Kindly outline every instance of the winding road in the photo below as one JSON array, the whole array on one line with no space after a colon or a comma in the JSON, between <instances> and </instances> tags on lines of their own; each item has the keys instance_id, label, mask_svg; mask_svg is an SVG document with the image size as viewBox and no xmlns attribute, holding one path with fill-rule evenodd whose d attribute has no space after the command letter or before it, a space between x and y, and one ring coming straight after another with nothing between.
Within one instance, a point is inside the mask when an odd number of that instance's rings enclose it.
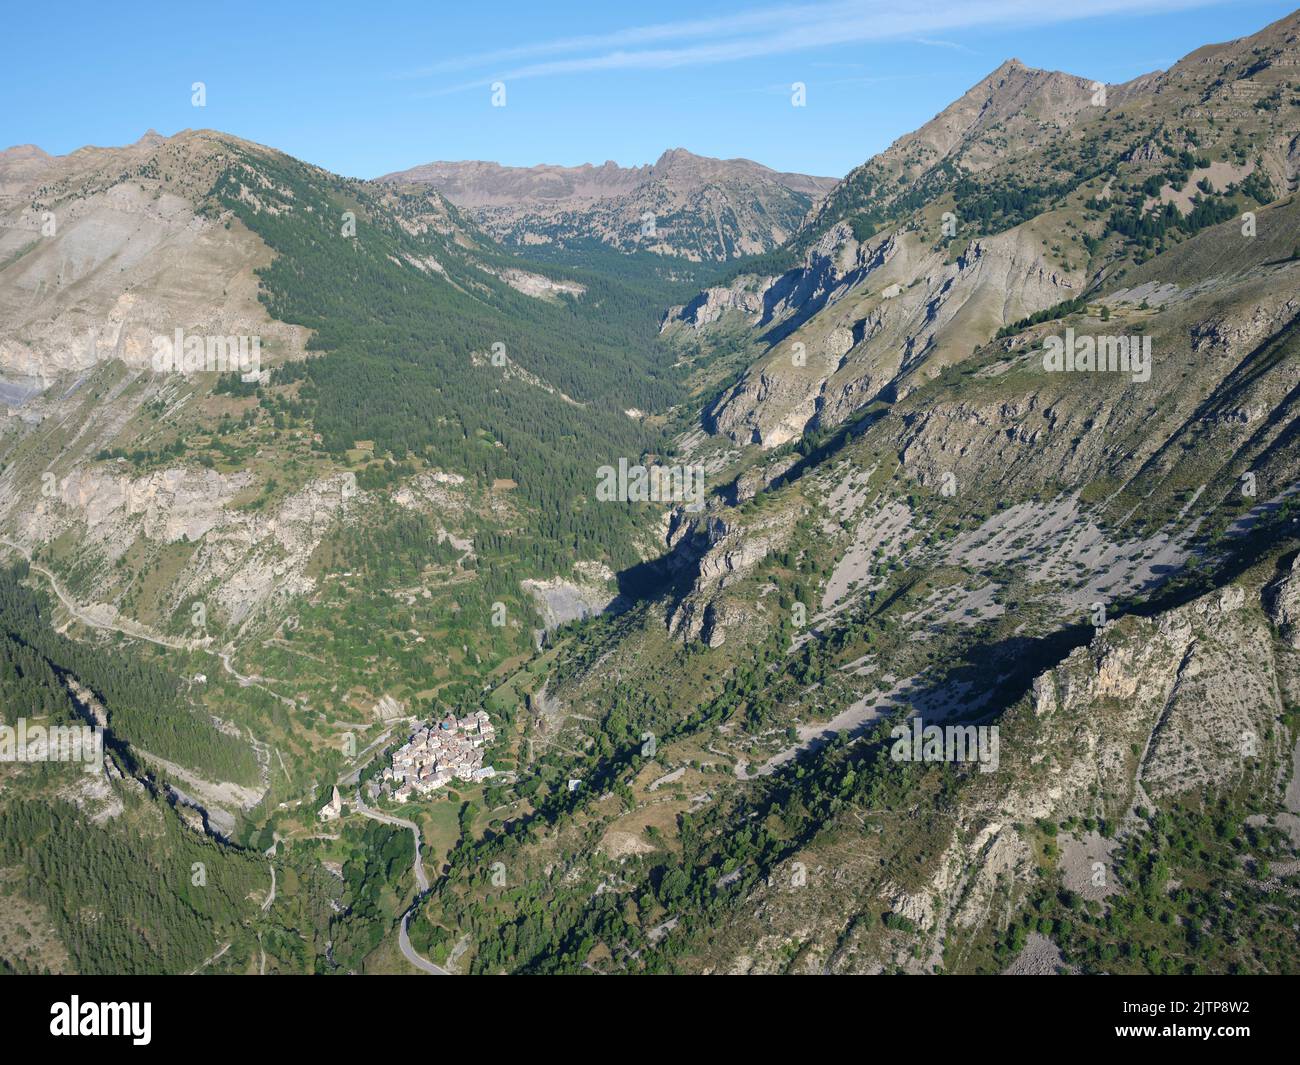
<instances>
[{"instance_id":1,"label":"winding road","mask_svg":"<svg viewBox=\"0 0 1300 1065\"><path fill-rule=\"evenodd\" d=\"M41 564L34 562L28 548L1 536L0 543L23 555L31 570L47 579L54 594L74 618L88 626L147 641L170 649L184 651L200 650L221 660L223 668L242 686L260 688L289 705L295 705L293 700L278 694L260 683L265 678L240 674L231 664L229 651L216 651L191 641L163 637L151 633L135 623L126 626L95 618L61 588L54 574ZM417 885L417 895L402 917L399 932L399 945L405 958L418 969L434 975L452 975L449 971L434 964L416 952L409 941L408 922L419 900L429 891L430 885L422 860L419 828L415 823L380 812L366 805L357 786L355 794L357 812L374 820L408 829L413 835L415 852L412 866ZM275 872L272 866L272 889L262 906L262 912L268 910L275 898ZM231 944L226 944L220 951L200 965L199 970L221 957ZM359 775L359 768L344 783L356 785ZM386 734L367 750L371 749L387 738Z\"/></svg>"},{"instance_id":2,"label":"winding road","mask_svg":"<svg viewBox=\"0 0 1300 1065\"><path fill-rule=\"evenodd\" d=\"M451 973L427 960L416 952L410 943L408 935L408 922L416 904L413 902L411 909L404 913L399 928L399 945L403 954L410 963L425 972L434 975L452 975Z\"/></svg>"},{"instance_id":3,"label":"winding road","mask_svg":"<svg viewBox=\"0 0 1300 1065\"><path fill-rule=\"evenodd\" d=\"M150 642L169 649L184 651L200 651L220 659L224 670L232 676L241 687L257 687L290 706L295 706L294 700L273 691L262 683L266 678L254 675L249 676L239 673L231 663L231 652L213 650L194 640L163 637L151 632L139 623L126 618L126 624L113 623L96 618L64 591L51 571L42 565L33 561L30 551L21 545L4 537L0 537L0 544L19 552L29 564L29 568L47 579L54 594L73 617L87 626Z\"/></svg>"},{"instance_id":4,"label":"winding road","mask_svg":"<svg viewBox=\"0 0 1300 1065\"><path fill-rule=\"evenodd\" d=\"M359 785L354 793L357 812L376 821L405 828L411 831L414 841L414 851L413 870L417 885L417 894L411 905L403 915L399 929L399 946L406 959L418 969L433 975L452 975L449 971L436 965L416 952L409 940L408 931L409 920L420 900L429 890L430 884L423 864L419 828L414 822L378 811L368 806L361 797Z\"/></svg>"},{"instance_id":5,"label":"winding road","mask_svg":"<svg viewBox=\"0 0 1300 1065\"><path fill-rule=\"evenodd\" d=\"M275 867L272 863L270 866L271 880L271 887L268 895L261 907L263 913L267 912L275 901L277 884Z\"/></svg>"}]
</instances>

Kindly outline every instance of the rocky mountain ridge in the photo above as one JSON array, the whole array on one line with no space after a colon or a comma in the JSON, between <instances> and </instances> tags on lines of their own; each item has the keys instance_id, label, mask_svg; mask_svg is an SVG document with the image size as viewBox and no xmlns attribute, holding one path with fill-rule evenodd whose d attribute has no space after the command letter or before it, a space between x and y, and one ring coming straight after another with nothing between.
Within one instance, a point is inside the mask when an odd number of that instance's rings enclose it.
<instances>
[{"instance_id":1,"label":"rocky mountain ridge","mask_svg":"<svg viewBox=\"0 0 1300 1065\"><path fill-rule=\"evenodd\" d=\"M471 214L495 239L520 246L578 246L585 241L596 241L624 251L641 250L700 261L717 261L764 252L779 246L792 234L809 208L835 186L835 179L777 172L746 159L713 160L679 148L666 151L654 164L625 168L608 161L604 165L513 167L484 162L434 162L380 177L380 183L428 185Z\"/></svg>"},{"instance_id":2,"label":"rocky mountain ridge","mask_svg":"<svg viewBox=\"0 0 1300 1065\"><path fill-rule=\"evenodd\" d=\"M1196 53L1167 71L1113 87L1008 61L932 120L850 174L812 214L789 248L796 258L785 273L737 277L726 289L712 289L665 316L664 333L740 330L756 356L746 372L703 411L703 427L734 442L776 447L811 431L839 426L875 401L891 402L1023 319L1100 291L1162 246L1296 190L1300 140L1284 119L1296 106L1286 78L1300 59L1300 35L1294 15L1245 40ZM1247 97L1256 105L1244 113L1239 102Z\"/></svg>"}]
</instances>

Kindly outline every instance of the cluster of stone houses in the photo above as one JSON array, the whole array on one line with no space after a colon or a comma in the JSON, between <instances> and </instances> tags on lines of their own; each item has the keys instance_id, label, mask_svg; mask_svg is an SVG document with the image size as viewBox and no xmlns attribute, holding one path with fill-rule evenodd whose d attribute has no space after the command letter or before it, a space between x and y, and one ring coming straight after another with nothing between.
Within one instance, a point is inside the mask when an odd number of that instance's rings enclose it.
<instances>
[{"instance_id":1,"label":"cluster of stone houses","mask_svg":"<svg viewBox=\"0 0 1300 1065\"><path fill-rule=\"evenodd\" d=\"M407 802L414 794L427 795L454 780L479 781L496 775L493 767L484 764L485 748L495 740L495 730L486 713L481 710L459 719L451 715L439 722L419 728L407 743L395 752L392 765L384 770L381 778L385 787L398 802Z\"/></svg>"}]
</instances>

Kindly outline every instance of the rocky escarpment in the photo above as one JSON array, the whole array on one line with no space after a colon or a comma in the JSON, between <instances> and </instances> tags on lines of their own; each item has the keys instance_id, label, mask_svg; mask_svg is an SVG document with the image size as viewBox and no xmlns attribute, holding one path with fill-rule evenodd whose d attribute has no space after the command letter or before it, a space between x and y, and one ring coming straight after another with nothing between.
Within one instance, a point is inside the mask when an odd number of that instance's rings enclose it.
<instances>
[{"instance_id":1,"label":"rocky escarpment","mask_svg":"<svg viewBox=\"0 0 1300 1065\"><path fill-rule=\"evenodd\" d=\"M1058 821L1074 816L1122 820L1131 805L1156 806L1179 795L1232 786L1254 774L1271 785L1288 752L1275 725L1283 709L1278 698L1268 627L1258 608L1258 591L1231 586L1150 620L1129 619L1109 625L1057 667L1037 678L1027 703L1003 720L1000 772L978 776L936 880L912 899L912 911L932 929L942 927L944 917L966 929L999 916L991 904L997 892L996 878L1012 854L1017 876L1034 876L1029 843L1013 826L1042 818ZM963 901L950 889L959 869L968 889ZM983 840L975 826L986 825Z\"/></svg>"},{"instance_id":2,"label":"rocky escarpment","mask_svg":"<svg viewBox=\"0 0 1300 1065\"><path fill-rule=\"evenodd\" d=\"M706 427L735 441L775 448L812 428L839 426L876 398L896 399L946 365L961 360L1010 321L1071 298L1081 291L1084 276L1049 259L1030 225L970 242L952 262L913 233L893 233L859 243L845 223L832 228L808 251L802 268L765 283L757 292L739 286L709 292L676 315L678 321L699 330L733 309L747 315L769 344L768 352L706 414Z\"/></svg>"},{"instance_id":3,"label":"rocky escarpment","mask_svg":"<svg viewBox=\"0 0 1300 1065\"><path fill-rule=\"evenodd\" d=\"M1300 651L1300 555L1291 561L1290 568L1266 589L1264 602L1269 617L1283 638L1292 647Z\"/></svg>"},{"instance_id":4,"label":"rocky escarpment","mask_svg":"<svg viewBox=\"0 0 1300 1065\"><path fill-rule=\"evenodd\" d=\"M771 277L759 278L743 275L727 286L712 287L704 290L688 304L671 308L664 314L660 328L661 333L669 332L679 324L698 331L719 321L731 312L738 314L746 325L754 326L761 322L765 306L764 294L770 290L777 279Z\"/></svg>"},{"instance_id":5,"label":"rocky escarpment","mask_svg":"<svg viewBox=\"0 0 1300 1065\"><path fill-rule=\"evenodd\" d=\"M1165 72L1113 87L1008 61L925 125L852 171L809 218L787 249L799 266L775 279L755 278L740 304L738 286L707 293L668 319L670 326L706 331L727 318L745 326L759 356L740 380L704 411L703 426L736 442L775 448L812 429L841 425L874 400L893 401L990 340L1004 327L1089 293L1104 299L1111 281L1144 279L1186 289L1266 264L1280 270L1294 260L1294 227L1281 194L1294 180L1293 104L1246 109L1242 101L1287 100L1286 72L1296 64L1295 19L1290 16L1252 38L1199 54ZM1235 358L1276 332L1278 317L1295 316L1293 283L1282 302L1262 301L1253 317L1232 311L1230 322L1217 320L1212 306L1190 327L1194 357ZM1210 218L1226 219L1214 248L1188 248ZM1229 164L1236 146L1227 128L1261 146L1252 159ZM1169 131L1209 125L1213 138L1171 137ZM1134 132L1118 144L1111 134L1115 122ZM1145 311L1156 307L1155 292L1133 303ZM1129 212L1159 236L1133 235L1138 222Z\"/></svg>"},{"instance_id":6,"label":"rocky escarpment","mask_svg":"<svg viewBox=\"0 0 1300 1065\"><path fill-rule=\"evenodd\" d=\"M557 577L545 580L524 579L520 586L534 599L546 633L568 623L602 613L613 606L617 599L613 572L601 563L579 562L575 564L573 578Z\"/></svg>"},{"instance_id":7,"label":"rocky escarpment","mask_svg":"<svg viewBox=\"0 0 1300 1065\"><path fill-rule=\"evenodd\" d=\"M791 857L809 882L823 884L905 918L917 928L920 940L873 935L865 922L823 925L815 892L788 888L788 869L777 869L746 903L754 922L746 950L724 966L732 972L782 971L781 948L793 938L801 944L800 971L878 972L889 966L919 972L961 963L961 947L991 925L1000 932L1042 876L1032 830L1038 819L1097 818L1120 832L1142 831L1144 823L1129 816L1134 807L1156 809L1182 795L1200 795L1246 782L1264 792L1280 794L1290 770L1291 736L1277 725L1283 711L1275 681L1293 666L1276 660L1257 584L1247 583L1227 587L1149 619L1130 618L1109 624L1055 667L1037 676L1029 693L999 720L999 755L996 770L968 773L933 857L916 860L925 871L881 871L872 835L836 843L836 833ZM1128 889L1108 866L1109 842L1099 837L1092 849L1112 892ZM1290 596L1300 581L1288 575Z\"/></svg>"},{"instance_id":8,"label":"rocky escarpment","mask_svg":"<svg viewBox=\"0 0 1300 1065\"><path fill-rule=\"evenodd\" d=\"M742 526L730 523L725 517L713 514L679 532L682 544L690 543L699 556L691 586L686 595L670 609L667 622L669 631L685 640L699 640L712 647L720 646L725 640L729 628L746 620L744 605L732 602L721 593L752 571L754 566L788 540L793 524L791 514L776 514Z\"/></svg>"},{"instance_id":9,"label":"rocky escarpment","mask_svg":"<svg viewBox=\"0 0 1300 1065\"><path fill-rule=\"evenodd\" d=\"M127 545L115 538L124 531L120 522L138 521L139 531L146 539L161 543L199 540L226 517L225 512L237 494L251 485L252 477L246 472L224 475L212 469L169 468L138 477L114 473L111 466L104 468L78 468L57 483L57 505L38 502L24 531L38 540L53 540L63 522L78 514L85 523L89 542L101 541L108 551L125 550Z\"/></svg>"},{"instance_id":10,"label":"rocky escarpment","mask_svg":"<svg viewBox=\"0 0 1300 1065\"><path fill-rule=\"evenodd\" d=\"M1273 293L1246 313L1234 314L1218 314L1197 324L1191 329L1192 353L1204 357L1239 359L1262 341L1273 335L1300 316L1300 297L1284 292Z\"/></svg>"},{"instance_id":11,"label":"rocky escarpment","mask_svg":"<svg viewBox=\"0 0 1300 1065\"><path fill-rule=\"evenodd\" d=\"M187 623L192 601L204 601L210 623L236 629L257 617L267 607L284 604L316 587L306 564L326 533L361 497L352 474L342 473L312 481L267 509L248 510L236 505L236 497L251 484L248 474L223 475L211 470L177 467L138 477L116 475L101 468L81 469L61 479L53 493L9 510L17 540L38 546L70 533L79 547L78 573L95 573L93 594L102 601L124 593L116 563L128 553L158 559L167 545L191 545L185 560L158 594L158 608L167 617Z\"/></svg>"},{"instance_id":12,"label":"rocky escarpment","mask_svg":"<svg viewBox=\"0 0 1300 1065\"><path fill-rule=\"evenodd\" d=\"M863 446L837 452L850 460L841 468L804 471L804 503L821 495L837 529L825 550L833 555L822 610L837 612L884 578L883 565L1013 567L1067 614L1156 587L1197 552L1198 536L1225 528L1239 512L1243 471L1250 471L1261 501L1287 493L1300 475L1292 445L1296 382L1293 265L1251 265L1249 259L1192 287L1172 283L1119 290L1060 320L1047 321L979 351L968 370L897 396L887 411L854 426ZM1147 380L1113 372L1088 376L1044 372L1041 354L1046 338L1066 331L1146 336L1154 353ZM781 453L742 471L725 498L734 505L766 492L803 459ZM883 490L868 522L837 515L834 497L873 469L901 484ZM867 263L867 279L908 255L907 239L883 239L857 246L840 270ZM936 531L924 513L947 506L980 520L955 537L952 552L924 550ZM754 385L754 407L768 413L781 400L782 371L768 367L730 392L733 399ZM908 291L880 297L861 330L864 346L889 329L890 316L907 310ZM704 597L681 605L696 621L677 628L693 637L724 612L718 588L703 583ZM903 556L891 518L904 485L917 498L905 508L917 513L915 544ZM731 541L743 541L750 516L725 507L718 512ZM1212 228L1182 246L1189 258L1219 245L1223 234ZM977 268L994 240L970 245L971 261L952 264L959 273ZM828 299L818 320L839 314L852 296ZM1295 231L1295 218L1279 209L1273 225ZM852 342L853 330L831 331L827 343ZM1253 257L1270 256L1270 248L1254 248ZM818 350L808 346L808 367ZM795 407L802 418L814 407Z\"/></svg>"},{"instance_id":13,"label":"rocky escarpment","mask_svg":"<svg viewBox=\"0 0 1300 1065\"><path fill-rule=\"evenodd\" d=\"M189 131L169 139L147 137L124 149L84 149L65 157L0 157L0 376L44 387L57 378L116 358L136 369L151 364L154 337L172 337L178 328L190 335L259 337L264 361L299 355L305 347L306 330L274 321L259 301L256 270L270 263L270 251L243 227L197 210L234 147L261 150L232 138Z\"/></svg>"}]
</instances>

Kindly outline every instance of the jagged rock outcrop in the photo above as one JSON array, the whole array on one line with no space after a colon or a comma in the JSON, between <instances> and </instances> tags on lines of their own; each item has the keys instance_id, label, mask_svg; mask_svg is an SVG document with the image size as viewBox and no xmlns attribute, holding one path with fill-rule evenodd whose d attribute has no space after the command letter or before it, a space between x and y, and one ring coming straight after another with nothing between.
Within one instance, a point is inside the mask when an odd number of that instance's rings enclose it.
<instances>
[{"instance_id":1,"label":"jagged rock outcrop","mask_svg":"<svg viewBox=\"0 0 1300 1065\"><path fill-rule=\"evenodd\" d=\"M918 372L928 376L964 357L1006 323L1073 297L1082 289L1082 273L1062 267L1047 257L1031 225L971 242L952 263L941 252L928 248L913 234L893 234L861 243L844 224L833 228L808 252L803 267L767 284L761 294L768 337L775 338L768 355L717 401L705 417L708 428L735 441L773 448L799 436L810 427L836 427L874 399L905 396ZM715 295L704 306L726 308L727 300ZM689 319L699 329L701 319Z\"/></svg>"},{"instance_id":2,"label":"jagged rock outcrop","mask_svg":"<svg viewBox=\"0 0 1300 1065\"><path fill-rule=\"evenodd\" d=\"M728 628L745 619L745 611L737 604L730 603L722 593L786 540L791 532L792 520L788 515L777 515L738 528L717 515L708 515L697 532L703 538L703 548L696 565L696 572L690 591L670 609L667 623L669 632L686 640L700 640L713 648L725 642Z\"/></svg>"},{"instance_id":3,"label":"jagged rock outcrop","mask_svg":"<svg viewBox=\"0 0 1300 1065\"><path fill-rule=\"evenodd\" d=\"M1277 292L1264 304L1253 307L1248 314L1221 314L1199 323L1191 329L1192 351L1195 355L1235 359L1241 358L1260 342L1273 335L1300 316L1300 297Z\"/></svg>"},{"instance_id":4,"label":"jagged rock outcrop","mask_svg":"<svg viewBox=\"0 0 1300 1065\"><path fill-rule=\"evenodd\" d=\"M1300 555L1292 561L1289 571L1280 576L1266 589L1264 603L1269 618L1278 629L1281 636L1294 648L1300 651Z\"/></svg>"},{"instance_id":5,"label":"jagged rock outcrop","mask_svg":"<svg viewBox=\"0 0 1300 1065\"><path fill-rule=\"evenodd\" d=\"M139 477L114 476L96 468L79 469L62 480L55 498L40 498L29 510L21 508L10 513L21 539L29 543L51 542L66 532L75 532L83 548L83 563L104 570L94 592L101 598L114 592L116 581L107 567L133 549L153 556L164 545L189 542L196 547L175 575L163 597L170 613L188 612L191 600L204 600L211 620L236 629L273 604L283 605L315 588L315 581L306 572L310 557L334 523L342 519L360 497L353 474L342 473L311 481L267 510L244 510L234 505L235 497L252 483L248 473L223 475L211 470L176 467ZM99 607L117 613L111 603Z\"/></svg>"},{"instance_id":6,"label":"jagged rock outcrop","mask_svg":"<svg viewBox=\"0 0 1300 1065\"><path fill-rule=\"evenodd\" d=\"M717 322L728 312L738 312L749 325L758 324L764 309L763 294L775 282L773 278L753 278L742 276L726 287L715 287L706 289L687 305L670 308L664 315L660 329L661 333L680 321L696 331Z\"/></svg>"},{"instance_id":7,"label":"jagged rock outcrop","mask_svg":"<svg viewBox=\"0 0 1300 1065\"><path fill-rule=\"evenodd\" d=\"M1150 619L1129 618L1108 625L1053 669L1038 676L1027 699L1001 721L1000 762L997 772L973 774L944 853L924 887L907 890L887 883L879 889L881 900L928 932L936 944L948 928L969 930L1002 916L995 903L1010 882L1031 882L1037 875L1032 849L1014 825L1096 816L1118 825L1132 806L1159 805L1180 795L1231 787L1254 772L1268 780L1288 754L1273 726L1282 710L1274 684L1276 669L1256 591L1231 585Z\"/></svg>"},{"instance_id":8,"label":"jagged rock outcrop","mask_svg":"<svg viewBox=\"0 0 1300 1065\"><path fill-rule=\"evenodd\" d=\"M111 472L111 468L76 468L58 486L58 505L51 506L43 500L38 504L25 531L35 539L51 539L56 526L72 512L81 514L91 540L128 546L119 539L123 530L118 522L139 517L140 532L147 539L163 543L198 540L225 518L224 511L238 494L253 482L248 472L224 475L210 469L170 468L137 478Z\"/></svg>"}]
</instances>

